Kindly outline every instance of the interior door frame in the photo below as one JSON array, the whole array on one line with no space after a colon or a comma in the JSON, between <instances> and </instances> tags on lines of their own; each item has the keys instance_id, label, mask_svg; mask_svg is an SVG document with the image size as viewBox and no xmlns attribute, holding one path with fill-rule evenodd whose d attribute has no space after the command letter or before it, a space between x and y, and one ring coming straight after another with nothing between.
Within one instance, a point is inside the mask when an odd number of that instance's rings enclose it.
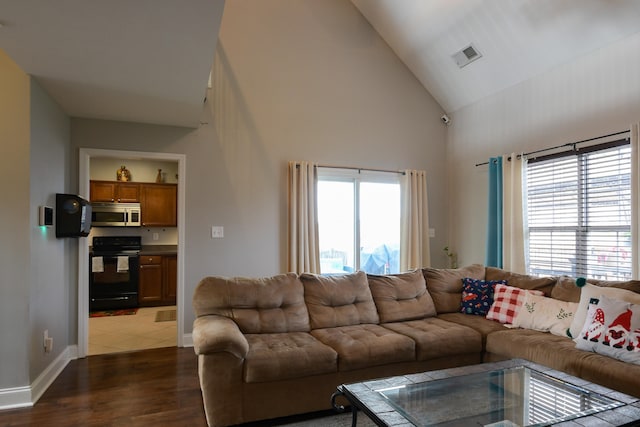
<instances>
[{"instance_id":1,"label":"interior door frame","mask_svg":"<svg viewBox=\"0 0 640 427\"><path fill-rule=\"evenodd\" d=\"M184 254L185 232L185 199L186 155L174 153L161 153L103 149L79 148L79 195L88 200L90 195L90 161L92 157L99 157L158 160L178 162L178 174L179 178L177 188L179 196L177 206L178 213L177 282L176 296L177 342L178 347L184 347ZM78 357L86 357L88 353L89 288L89 238L79 238L78 260Z\"/></svg>"}]
</instances>

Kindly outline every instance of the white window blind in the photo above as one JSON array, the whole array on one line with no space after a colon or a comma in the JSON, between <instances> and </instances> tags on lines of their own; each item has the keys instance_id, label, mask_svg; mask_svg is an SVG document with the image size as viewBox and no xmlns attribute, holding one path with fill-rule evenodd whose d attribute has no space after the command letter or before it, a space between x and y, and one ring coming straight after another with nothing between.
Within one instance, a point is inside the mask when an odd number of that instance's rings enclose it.
<instances>
[{"instance_id":1,"label":"white window blind","mask_svg":"<svg viewBox=\"0 0 640 427\"><path fill-rule=\"evenodd\" d=\"M631 171L630 146L627 140L577 151L577 155L562 156L554 155L542 160L529 162L527 173L527 211L529 231L528 253L530 274L543 275L566 275L599 279L622 280L631 278L631 245L630 234L631 208L630 175Z\"/></svg>"},{"instance_id":2,"label":"white window blind","mask_svg":"<svg viewBox=\"0 0 640 427\"><path fill-rule=\"evenodd\" d=\"M541 424L548 421L581 412L590 407L590 402L585 402L585 397L579 393L571 393L570 389L560 387L550 382L532 378L530 385L529 403L528 412L528 425Z\"/></svg>"}]
</instances>

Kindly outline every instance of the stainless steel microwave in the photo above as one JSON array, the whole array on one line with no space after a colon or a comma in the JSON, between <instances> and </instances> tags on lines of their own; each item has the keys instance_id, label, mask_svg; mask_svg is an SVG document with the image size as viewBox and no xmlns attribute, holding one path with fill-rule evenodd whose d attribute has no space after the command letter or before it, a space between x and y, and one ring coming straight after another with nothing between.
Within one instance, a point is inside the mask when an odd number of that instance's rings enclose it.
<instances>
[{"instance_id":1,"label":"stainless steel microwave","mask_svg":"<svg viewBox=\"0 0 640 427\"><path fill-rule=\"evenodd\" d=\"M91 225L95 227L138 227L141 225L140 210L140 203L127 203L91 202L92 212L92 220Z\"/></svg>"}]
</instances>

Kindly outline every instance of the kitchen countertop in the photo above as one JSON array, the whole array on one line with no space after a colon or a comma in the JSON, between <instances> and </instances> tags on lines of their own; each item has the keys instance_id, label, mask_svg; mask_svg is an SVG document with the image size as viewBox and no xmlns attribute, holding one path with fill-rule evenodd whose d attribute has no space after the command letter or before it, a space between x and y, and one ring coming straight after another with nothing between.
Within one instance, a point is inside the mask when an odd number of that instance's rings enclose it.
<instances>
[{"instance_id":1,"label":"kitchen countertop","mask_svg":"<svg viewBox=\"0 0 640 427\"><path fill-rule=\"evenodd\" d=\"M139 255L143 256L148 255L177 255L177 245L143 245Z\"/></svg>"}]
</instances>

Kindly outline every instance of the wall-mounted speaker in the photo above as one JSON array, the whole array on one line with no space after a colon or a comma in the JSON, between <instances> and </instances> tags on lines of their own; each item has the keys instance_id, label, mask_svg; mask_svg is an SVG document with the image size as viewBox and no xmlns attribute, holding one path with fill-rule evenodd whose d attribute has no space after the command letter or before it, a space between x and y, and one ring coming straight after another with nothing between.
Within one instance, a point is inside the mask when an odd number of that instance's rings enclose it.
<instances>
[{"instance_id":1,"label":"wall-mounted speaker","mask_svg":"<svg viewBox=\"0 0 640 427\"><path fill-rule=\"evenodd\" d=\"M76 195L56 193L56 237L79 237L88 235L91 227L91 204L86 200Z\"/></svg>"}]
</instances>

